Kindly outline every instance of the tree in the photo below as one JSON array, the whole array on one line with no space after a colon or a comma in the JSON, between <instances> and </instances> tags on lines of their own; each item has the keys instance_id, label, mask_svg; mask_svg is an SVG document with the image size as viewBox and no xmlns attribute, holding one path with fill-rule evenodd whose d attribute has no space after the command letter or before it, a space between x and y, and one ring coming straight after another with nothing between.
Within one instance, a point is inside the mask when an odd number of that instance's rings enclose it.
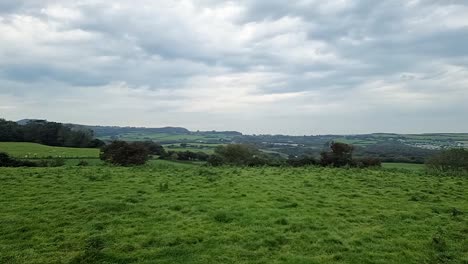
<instances>
[{"instance_id":1,"label":"tree","mask_svg":"<svg viewBox=\"0 0 468 264\"><path fill-rule=\"evenodd\" d=\"M228 165L243 166L252 166L275 165L280 165L280 162L273 155L269 155L260 151L255 147L251 145L243 144L229 144L231 145L219 146L215 148L215 154L208 159L208 163L215 166L224 164Z\"/></svg>"},{"instance_id":2,"label":"tree","mask_svg":"<svg viewBox=\"0 0 468 264\"><path fill-rule=\"evenodd\" d=\"M224 146L221 145L215 148L215 154L219 156L223 159L225 163L232 165L248 165L249 161L254 157L261 154L254 146L243 144L231 144Z\"/></svg>"},{"instance_id":3,"label":"tree","mask_svg":"<svg viewBox=\"0 0 468 264\"><path fill-rule=\"evenodd\" d=\"M377 158L367 157L363 158L353 160L353 166L360 167L358 168L375 167L381 167L381 160Z\"/></svg>"},{"instance_id":4,"label":"tree","mask_svg":"<svg viewBox=\"0 0 468 264\"><path fill-rule=\"evenodd\" d=\"M140 144L134 143L129 143L122 141L115 141L110 144L105 146L101 149L100 159L112 164L124 166L141 165L145 164L149 159L149 153L148 149Z\"/></svg>"},{"instance_id":5,"label":"tree","mask_svg":"<svg viewBox=\"0 0 468 264\"><path fill-rule=\"evenodd\" d=\"M317 163L317 162L314 157L310 156L303 156L299 157L289 157L287 161L286 161L288 165L295 167L307 166L316 165Z\"/></svg>"},{"instance_id":6,"label":"tree","mask_svg":"<svg viewBox=\"0 0 468 264\"><path fill-rule=\"evenodd\" d=\"M327 152L322 152L321 155L321 164L325 166L329 166L340 167L348 165L352 165L353 160L352 159L352 153L354 149L352 145L350 145L343 143L336 142L332 142L330 146L331 151Z\"/></svg>"},{"instance_id":7,"label":"tree","mask_svg":"<svg viewBox=\"0 0 468 264\"><path fill-rule=\"evenodd\" d=\"M441 153L430 158L426 163L428 168L440 171L464 171L468 172L468 150L464 149L451 149L440 152Z\"/></svg>"},{"instance_id":8,"label":"tree","mask_svg":"<svg viewBox=\"0 0 468 264\"><path fill-rule=\"evenodd\" d=\"M3 120L5 119L0 119L0 142L14 142L23 141L24 135L23 137L23 132L20 127L16 122L9 121Z\"/></svg>"},{"instance_id":9,"label":"tree","mask_svg":"<svg viewBox=\"0 0 468 264\"><path fill-rule=\"evenodd\" d=\"M212 155L208 158L207 163L212 166L220 166L224 164L224 161L222 157L218 155L214 154L215 155Z\"/></svg>"},{"instance_id":10,"label":"tree","mask_svg":"<svg viewBox=\"0 0 468 264\"><path fill-rule=\"evenodd\" d=\"M153 155L164 156L166 153L166 151L162 145L161 144L148 140L150 141L141 141L135 142L133 143L141 146L147 148L147 149L151 155Z\"/></svg>"},{"instance_id":11,"label":"tree","mask_svg":"<svg viewBox=\"0 0 468 264\"><path fill-rule=\"evenodd\" d=\"M84 128L52 122L48 122L45 120L28 120L19 125L17 122L7 121L0 118L0 141L9 142L33 142L53 146L80 147L95 147L97 142L93 138L93 131Z\"/></svg>"}]
</instances>

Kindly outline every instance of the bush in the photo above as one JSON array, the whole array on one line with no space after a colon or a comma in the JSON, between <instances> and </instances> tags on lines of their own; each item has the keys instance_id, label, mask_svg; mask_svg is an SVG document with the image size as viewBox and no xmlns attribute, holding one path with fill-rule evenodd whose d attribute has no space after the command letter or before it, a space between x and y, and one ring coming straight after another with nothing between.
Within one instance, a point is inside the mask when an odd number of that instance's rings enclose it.
<instances>
[{"instance_id":1,"label":"bush","mask_svg":"<svg viewBox=\"0 0 468 264\"><path fill-rule=\"evenodd\" d=\"M145 147L151 155L155 155L162 156L166 154L166 152L164 148L161 144L151 141L145 141L139 142L140 141L132 143L135 144L141 147Z\"/></svg>"},{"instance_id":2,"label":"bush","mask_svg":"<svg viewBox=\"0 0 468 264\"><path fill-rule=\"evenodd\" d=\"M109 163L116 165L127 166L138 165L142 165L146 163L150 158L148 149L142 145L137 143L129 143L122 141L115 141L110 144L106 146L101 149L100 159Z\"/></svg>"},{"instance_id":3,"label":"bush","mask_svg":"<svg viewBox=\"0 0 468 264\"><path fill-rule=\"evenodd\" d=\"M352 153L354 149L353 145L349 145L344 143L332 142L330 146L331 151L327 152L322 152L321 155L321 159L320 163L324 166L342 167L348 165L352 165L353 161L352 160Z\"/></svg>"},{"instance_id":4,"label":"bush","mask_svg":"<svg viewBox=\"0 0 468 264\"><path fill-rule=\"evenodd\" d=\"M276 165L280 165L276 158L275 158L262 152L253 146L244 144L232 144L224 146L218 146L215 150L215 154L211 156L208 160L208 164L215 166L223 165L224 164L228 165L243 166L253 166Z\"/></svg>"},{"instance_id":5,"label":"bush","mask_svg":"<svg viewBox=\"0 0 468 264\"><path fill-rule=\"evenodd\" d=\"M258 150L252 146L244 144L231 144L229 145L216 147L215 154L219 155L224 161L226 163L230 165L247 165L250 159L259 154Z\"/></svg>"},{"instance_id":6,"label":"bush","mask_svg":"<svg viewBox=\"0 0 468 264\"><path fill-rule=\"evenodd\" d=\"M294 157L290 157L287 161L287 163L289 166L298 167L305 166L316 165L317 163L317 162L314 157L308 156L303 156L298 158Z\"/></svg>"},{"instance_id":7,"label":"bush","mask_svg":"<svg viewBox=\"0 0 468 264\"><path fill-rule=\"evenodd\" d=\"M468 172L468 150L464 149L452 149L443 151L439 154L432 157L426 162L426 166L430 169L438 171L451 172L449 171Z\"/></svg>"},{"instance_id":8,"label":"bush","mask_svg":"<svg viewBox=\"0 0 468 264\"><path fill-rule=\"evenodd\" d=\"M224 161L222 157L218 155L212 155L208 158L207 162L209 165L214 166L222 166L224 163Z\"/></svg>"},{"instance_id":9,"label":"bush","mask_svg":"<svg viewBox=\"0 0 468 264\"><path fill-rule=\"evenodd\" d=\"M0 167L34 167L38 166L38 164L30 161L27 161L15 159L11 157L6 153L0 152Z\"/></svg>"},{"instance_id":10,"label":"bush","mask_svg":"<svg viewBox=\"0 0 468 264\"><path fill-rule=\"evenodd\" d=\"M177 160L186 161L207 161L209 157L209 155L205 153L201 152L184 151L182 152L177 152Z\"/></svg>"},{"instance_id":11,"label":"bush","mask_svg":"<svg viewBox=\"0 0 468 264\"><path fill-rule=\"evenodd\" d=\"M65 165L65 160L62 158L56 158L49 161L49 167L60 167Z\"/></svg>"},{"instance_id":12,"label":"bush","mask_svg":"<svg viewBox=\"0 0 468 264\"><path fill-rule=\"evenodd\" d=\"M353 162L353 166L361 168L374 167L381 167L381 160L377 158L373 158L367 157L366 158L354 159Z\"/></svg>"}]
</instances>

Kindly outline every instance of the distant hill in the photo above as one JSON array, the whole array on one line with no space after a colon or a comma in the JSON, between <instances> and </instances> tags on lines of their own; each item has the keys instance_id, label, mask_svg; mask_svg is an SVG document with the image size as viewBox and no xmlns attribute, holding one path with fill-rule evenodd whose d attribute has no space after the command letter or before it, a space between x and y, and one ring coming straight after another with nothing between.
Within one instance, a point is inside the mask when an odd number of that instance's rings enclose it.
<instances>
[{"instance_id":1,"label":"distant hill","mask_svg":"<svg viewBox=\"0 0 468 264\"><path fill-rule=\"evenodd\" d=\"M130 141L145 140L152 140L166 143L189 142L196 140L200 142L211 143L230 142L230 138L242 136L242 133L235 131L191 131L182 127L162 127L158 128L144 127L138 127L102 126L98 125L96 126L68 123L64 125L70 126L76 130L91 130L94 132L94 136L103 140L110 140L117 139ZM15 122L21 125L25 125L31 122L43 121L47 120L33 119L23 119Z\"/></svg>"},{"instance_id":2,"label":"distant hill","mask_svg":"<svg viewBox=\"0 0 468 264\"><path fill-rule=\"evenodd\" d=\"M31 122L43 121L47 121L46 120L40 119L21 119L23 120L19 120L15 122L18 123L20 125L25 125Z\"/></svg>"},{"instance_id":3,"label":"distant hill","mask_svg":"<svg viewBox=\"0 0 468 264\"><path fill-rule=\"evenodd\" d=\"M108 136L113 136L121 134L132 133L157 133L178 134L190 134L190 131L188 129L180 127L166 127L158 128L136 127L130 127L108 126L94 126L78 124L68 123L64 125L68 125L79 128L86 128L94 131L94 132L97 137ZM25 125L31 122L42 121L48 121L41 119L22 119L15 122L21 125Z\"/></svg>"}]
</instances>

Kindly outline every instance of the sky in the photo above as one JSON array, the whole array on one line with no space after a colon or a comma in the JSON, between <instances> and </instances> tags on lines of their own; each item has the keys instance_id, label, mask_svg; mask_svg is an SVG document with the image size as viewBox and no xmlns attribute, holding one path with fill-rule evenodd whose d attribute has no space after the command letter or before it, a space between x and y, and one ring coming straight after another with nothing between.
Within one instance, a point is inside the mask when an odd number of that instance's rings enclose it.
<instances>
[{"instance_id":1,"label":"sky","mask_svg":"<svg viewBox=\"0 0 468 264\"><path fill-rule=\"evenodd\" d=\"M412 133L437 132L468 132L468 0L299 0L295 1L273 0L249 0L227 1L203 0L60 0L0 0L0 118L11 120L38 118L61 122L96 125L143 126L152 127L179 126L194 130L234 130L249 134L289 134L293 135L348 134L379 132Z\"/></svg>"}]
</instances>

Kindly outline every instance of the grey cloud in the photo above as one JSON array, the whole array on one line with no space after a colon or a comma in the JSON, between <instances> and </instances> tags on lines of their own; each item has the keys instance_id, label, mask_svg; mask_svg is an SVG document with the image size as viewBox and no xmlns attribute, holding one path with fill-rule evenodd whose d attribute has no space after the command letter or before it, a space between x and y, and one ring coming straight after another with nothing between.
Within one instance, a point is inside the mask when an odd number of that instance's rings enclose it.
<instances>
[{"instance_id":1,"label":"grey cloud","mask_svg":"<svg viewBox=\"0 0 468 264\"><path fill-rule=\"evenodd\" d=\"M403 121L395 123L396 129L404 130L406 126L438 129L442 123L459 130L468 129L465 125L452 121L468 112L461 99L468 94L463 91L463 83L468 82L468 3L463 0L377 1L371 0L349 1L261 1L247 0L228 2L210 0L142 2L89 0L83 1L0 1L0 26L9 34L0 34L0 95L14 96L19 101L28 96L39 110L51 115L47 101L75 98L78 105L90 98L89 90L104 98L111 98L116 104L105 105L124 115L132 103L140 111L153 114L158 111L157 119L168 121L174 118L174 125L191 125L197 129L223 129L222 125L214 127L212 122L222 122L223 116L233 121L229 129L245 128L246 132L281 132L290 119L293 127L286 130L302 134L323 123L324 132L342 131L327 121L330 116L351 123L358 120L346 109L355 108L364 118L348 132L373 132L380 127L391 130L391 126L382 124L378 117L397 114ZM444 121L442 116L434 115L433 126L420 124L427 121L427 112L456 116ZM108 115L94 115L87 111L91 124L107 120ZM27 17L38 19L43 24L37 29ZM239 117L250 110L256 113L247 120ZM148 117L142 117L141 124L156 124ZM256 124L265 127L265 131L258 131ZM42 90L50 97L42 96L36 90ZM309 118L315 118L314 124L307 125ZM43 30L42 35L33 35L36 30ZM66 119L58 114L53 114L53 118ZM444 100L431 103L437 96ZM190 121L191 116L199 121ZM413 99L414 105L407 105Z\"/></svg>"}]
</instances>

